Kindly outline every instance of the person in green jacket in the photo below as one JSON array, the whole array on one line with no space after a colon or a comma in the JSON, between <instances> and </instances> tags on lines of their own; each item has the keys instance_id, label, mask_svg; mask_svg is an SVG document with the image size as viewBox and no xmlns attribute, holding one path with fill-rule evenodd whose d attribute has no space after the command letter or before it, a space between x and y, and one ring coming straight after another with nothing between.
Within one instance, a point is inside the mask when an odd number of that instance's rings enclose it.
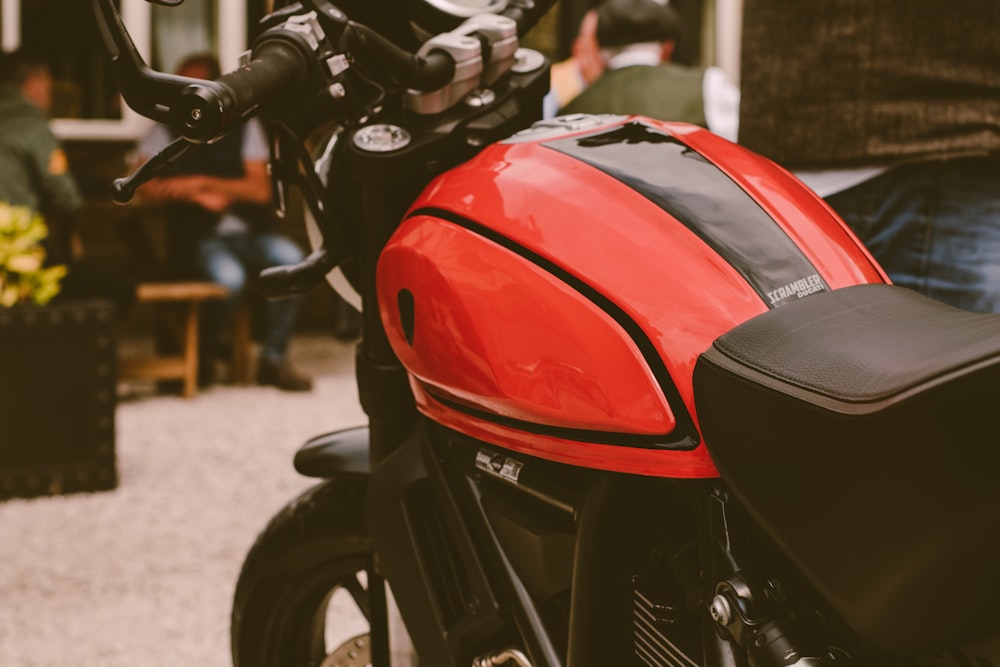
<instances>
[{"instance_id":1,"label":"person in green jacket","mask_svg":"<svg viewBox=\"0 0 1000 667\"><path fill-rule=\"evenodd\" d=\"M55 301L78 299L105 298L113 301L122 316L134 302L136 285L133 279L85 260L74 226L76 213L82 202L81 194L69 168L67 157L49 124L52 95L52 76L44 60L22 50L0 53L0 202L27 208L43 217L48 229L48 237L45 241L47 265L64 264L68 268Z\"/></svg>"},{"instance_id":2,"label":"person in green jacket","mask_svg":"<svg viewBox=\"0 0 1000 667\"><path fill-rule=\"evenodd\" d=\"M0 54L0 200L16 206L24 206L45 216L72 214L81 204L81 195L69 170L67 160L58 140L49 127L48 113L51 106L52 79L46 64L20 51Z\"/></svg>"},{"instance_id":3,"label":"person in green jacket","mask_svg":"<svg viewBox=\"0 0 1000 667\"><path fill-rule=\"evenodd\" d=\"M596 37L606 68L601 76L560 110L560 115L580 113L599 114L641 115L662 120L686 122L705 127L734 141L739 108L739 93L719 68L694 68L670 62L681 27L680 17L665 0L605 0L598 6Z\"/></svg>"}]
</instances>

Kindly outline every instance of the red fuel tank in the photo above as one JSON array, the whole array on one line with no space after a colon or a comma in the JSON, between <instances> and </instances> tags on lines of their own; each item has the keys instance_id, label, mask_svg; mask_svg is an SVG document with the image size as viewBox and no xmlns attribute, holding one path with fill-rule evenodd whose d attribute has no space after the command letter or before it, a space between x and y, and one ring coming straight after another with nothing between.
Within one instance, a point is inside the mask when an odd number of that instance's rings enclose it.
<instances>
[{"instance_id":1,"label":"red fuel tank","mask_svg":"<svg viewBox=\"0 0 1000 667\"><path fill-rule=\"evenodd\" d=\"M695 126L660 122L640 117L573 116L543 122L481 152L475 159L436 178L416 201L381 255L377 274L380 312L393 348L408 371L420 410L433 420L471 436L517 452L581 466L662 477L711 477L717 474L700 436L690 382L695 360L722 333L753 316L812 293L888 279L848 229L822 200L777 165Z\"/></svg>"}]
</instances>

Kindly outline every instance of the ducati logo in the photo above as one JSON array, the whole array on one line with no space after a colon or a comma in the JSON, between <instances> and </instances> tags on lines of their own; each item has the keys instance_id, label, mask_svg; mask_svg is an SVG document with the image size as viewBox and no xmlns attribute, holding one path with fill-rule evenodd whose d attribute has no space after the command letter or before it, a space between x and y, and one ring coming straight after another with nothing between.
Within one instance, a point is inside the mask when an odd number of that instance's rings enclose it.
<instances>
[{"instance_id":1,"label":"ducati logo","mask_svg":"<svg viewBox=\"0 0 1000 667\"><path fill-rule=\"evenodd\" d=\"M785 300L791 298L801 298L811 294L824 291L826 289L822 279L818 274L813 274L766 293L771 305L776 305Z\"/></svg>"},{"instance_id":2,"label":"ducati logo","mask_svg":"<svg viewBox=\"0 0 1000 667\"><path fill-rule=\"evenodd\" d=\"M476 468L493 476L515 484L518 483L519 476L524 464L504 455L482 447L477 453L476 458Z\"/></svg>"}]
</instances>

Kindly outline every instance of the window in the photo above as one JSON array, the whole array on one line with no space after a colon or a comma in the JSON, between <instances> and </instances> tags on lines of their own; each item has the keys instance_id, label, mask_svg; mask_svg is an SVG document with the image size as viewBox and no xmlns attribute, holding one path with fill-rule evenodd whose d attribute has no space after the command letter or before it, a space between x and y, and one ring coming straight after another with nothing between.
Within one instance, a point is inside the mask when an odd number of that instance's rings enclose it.
<instances>
[{"instance_id":1,"label":"window","mask_svg":"<svg viewBox=\"0 0 1000 667\"><path fill-rule=\"evenodd\" d=\"M148 123L124 105L94 21L91 3L80 0L0 0L0 34L5 51L25 45L44 56L52 69L54 85L53 129L64 139L135 139L143 133ZM248 16L255 21L264 13L265 0L187 0L180 6L171 8L151 5L143 0L114 0L139 52L150 66L161 71L172 71L183 56L196 51L210 51L218 54L224 71L234 69L248 42Z\"/></svg>"}]
</instances>

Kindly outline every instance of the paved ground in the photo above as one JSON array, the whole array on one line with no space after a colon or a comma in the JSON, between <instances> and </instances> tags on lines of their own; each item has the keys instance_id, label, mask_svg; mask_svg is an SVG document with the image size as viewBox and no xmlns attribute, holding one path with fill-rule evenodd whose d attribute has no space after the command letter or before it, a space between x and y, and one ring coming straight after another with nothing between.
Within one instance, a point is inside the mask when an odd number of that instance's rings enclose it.
<instances>
[{"instance_id":1,"label":"paved ground","mask_svg":"<svg viewBox=\"0 0 1000 667\"><path fill-rule=\"evenodd\" d=\"M319 433L364 423L353 383L353 346L325 336L299 337L292 346L298 364L316 375L316 389L308 394L291 394L260 387L215 387L190 400L158 396L140 387L134 397L121 403L117 411L117 448L121 483L117 491L0 502L0 667L225 667L229 662L228 630L231 595L244 554L268 518L288 500L312 483L292 469L292 454L304 440Z\"/></svg>"}]
</instances>

